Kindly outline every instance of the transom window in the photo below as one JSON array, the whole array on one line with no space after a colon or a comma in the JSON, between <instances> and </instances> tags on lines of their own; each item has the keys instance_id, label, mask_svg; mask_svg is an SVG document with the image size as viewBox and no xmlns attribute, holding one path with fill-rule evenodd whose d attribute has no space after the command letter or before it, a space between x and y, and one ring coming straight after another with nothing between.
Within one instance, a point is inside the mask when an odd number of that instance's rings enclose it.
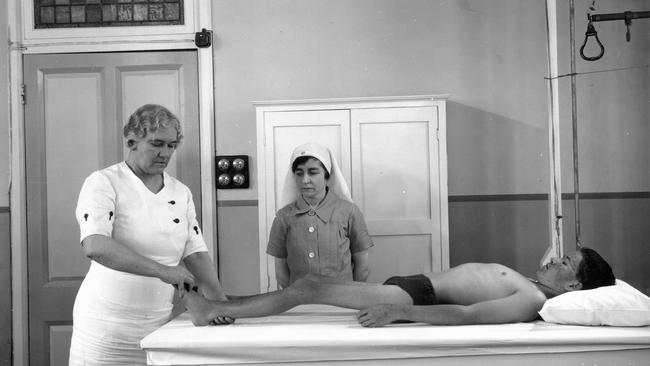
<instances>
[{"instance_id":1,"label":"transom window","mask_svg":"<svg viewBox=\"0 0 650 366\"><path fill-rule=\"evenodd\" d=\"M184 25L183 0L34 0L34 24L36 29L53 28L100 27L134 26L171 25Z\"/></svg>"}]
</instances>

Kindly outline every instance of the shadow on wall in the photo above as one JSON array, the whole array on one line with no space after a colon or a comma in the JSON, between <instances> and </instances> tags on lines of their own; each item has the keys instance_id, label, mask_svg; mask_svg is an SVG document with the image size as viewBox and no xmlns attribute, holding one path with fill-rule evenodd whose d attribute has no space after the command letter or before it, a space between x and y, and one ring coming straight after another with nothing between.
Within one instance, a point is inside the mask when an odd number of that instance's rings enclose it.
<instances>
[{"instance_id":1,"label":"shadow on wall","mask_svg":"<svg viewBox=\"0 0 650 366\"><path fill-rule=\"evenodd\" d=\"M447 108L447 138L449 195L533 194L546 193L548 189L548 138L546 125L538 125L543 118L536 116L523 120L517 120L459 103L449 102ZM519 110L522 106L518 106L512 110Z\"/></svg>"},{"instance_id":2,"label":"shadow on wall","mask_svg":"<svg viewBox=\"0 0 650 366\"><path fill-rule=\"evenodd\" d=\"M469 262L494 262L503 264L517 270L525 275L532 276L539 266L539 261L544 254L549 242L548 205L547 200L535 200L453 201L450 196L449 213L450 237L450 262L451 266Z\"/></svg>"},{"instance_id":3,"label":"shadow on wall","mask_svg":"<svg viewBox=\"0 0 650 366\"><path fill-rule=\"evenodd\" d=\"M532 115L529 119L518 120L458 103L449 102L447 112L447 133L449 202L450 262L452 266L468 262L497 262L511 267L527 275L534 275L549 242L548 202L545 196L548 192L548 138L546 126L538 124L546 118ZM513 112L522 109L513 103Z\"/></svg>"}]
</instances>

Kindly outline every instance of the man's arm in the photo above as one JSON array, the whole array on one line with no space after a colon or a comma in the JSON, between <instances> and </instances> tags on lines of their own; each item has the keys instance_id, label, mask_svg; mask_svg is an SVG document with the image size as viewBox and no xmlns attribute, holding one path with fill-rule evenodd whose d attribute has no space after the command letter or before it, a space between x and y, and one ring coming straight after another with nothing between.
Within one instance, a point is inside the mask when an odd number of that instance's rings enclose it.
<instances>
[{"instance_id":1,"label":"man's arm","mask_svg":"<svg viewBox=\"0 0 650 366\"><path fill-rule=\"evenodd\" d=\"M357 316L361 325L368 327L379 327L398 320L403 320L441 325L488 324L496 324L531 321L535 319L545 300L542 295L532 291L518 291L512 295L502 298L469 305L455 305L451 304L422 306L404 305L378 305L360 311Z\"/></svg>"}]
</instances>

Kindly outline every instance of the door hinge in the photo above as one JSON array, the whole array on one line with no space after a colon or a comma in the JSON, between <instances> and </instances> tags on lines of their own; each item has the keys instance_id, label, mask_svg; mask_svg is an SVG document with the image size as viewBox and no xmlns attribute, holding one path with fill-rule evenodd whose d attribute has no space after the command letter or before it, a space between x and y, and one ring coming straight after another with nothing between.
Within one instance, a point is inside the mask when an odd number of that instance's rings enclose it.
<instances>
[{"instance_id":1,"label":"door hinge","mask_svg":"<svg viewBox=\"0 0 650 366\"><path fill-rule=\"evenodd\" d=\"M25 84L21 84L20 87L20 100L22 105L25 105L26 103L26 89Z\"/></svg>"}]
</instances>

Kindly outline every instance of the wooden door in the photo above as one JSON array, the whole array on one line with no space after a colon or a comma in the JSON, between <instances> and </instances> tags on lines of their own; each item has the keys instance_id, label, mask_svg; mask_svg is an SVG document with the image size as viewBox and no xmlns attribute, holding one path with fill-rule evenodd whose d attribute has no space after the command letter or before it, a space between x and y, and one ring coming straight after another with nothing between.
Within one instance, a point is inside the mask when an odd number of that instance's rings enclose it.
<instances>
[{"instance_id":1,"label":"wooden door","mask_svg":"<svg viewBox=\"0 0 650 366\"><path fill-rule=\"evenodd\" d=\"M265 254L266 245L275 214L280 208L277 203L289 168L289 161L294 148L306 142L316 142L330 148L338 162L346 180L350 180L349 110L328 110L326 111L312 111L308 113L298 111L282 112L267 112L265 116L264 136L265 160L265 171L269 173L266 178L266 195L267 199L265 217L266 223L264 232L260 237L261 266L260 270L262 274L261 285L263 292L277 288L274 266L274 258Z\"/></svg>"},{"instance_id":2,"label":"wooden door","mask_svg":"<svg viewBox=\"0 0 650 366\"><path fill-rule=\"evenodd\" d=\"M442 270L449 266L444 234L446 230L443 220L446 216L446 206L441 203L440 147L438 139L438 111L436 107L406 107L402 108L372 108L351 110L352 189L355 202L364 214L375 246L370 249L370 269L369 282L381 282L393 275L405 275Z\"/></svg>"},{"instance_id":3,"label":"wooden door","mask_svg":"<svg viewBox=\"0 0 650 366\"><path fill-rule=\"evenodd\" d=\"M194 51L176 52L63 54L51 55L25 55L24 75L26 95L25 119L28 273L29 360L31 365L67 365L70 338L72 329L72 308L78 288L89 267L89 261L84 255L79 243L79 232L74 215L78 194L84 179L93 171L124 160L125 151L121 129L131 113L142 104L151 103L161 104L177 115L181 121L185 138L167 171L187 184L193 193L200 214L200 173L199 162L197 57Z\"/></svg>"}]
</instances>

